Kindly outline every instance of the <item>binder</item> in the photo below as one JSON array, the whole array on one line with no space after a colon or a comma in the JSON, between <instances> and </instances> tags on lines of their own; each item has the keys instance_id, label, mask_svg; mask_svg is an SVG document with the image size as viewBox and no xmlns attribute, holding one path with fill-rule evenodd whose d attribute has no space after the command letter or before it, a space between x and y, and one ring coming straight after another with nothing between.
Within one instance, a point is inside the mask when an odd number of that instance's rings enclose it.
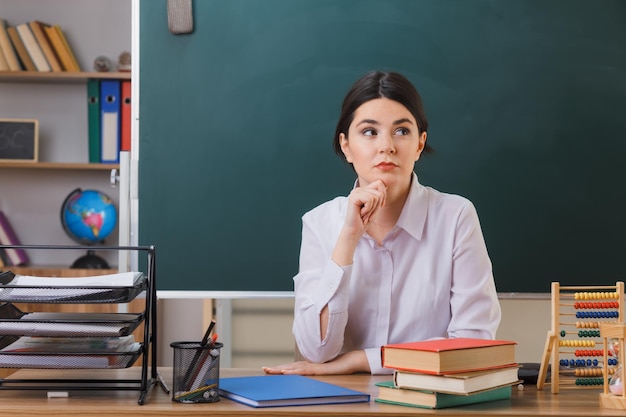
<instances>
[{"instance_id":1,"label":"binder","mask_svg":"<svg viewBox=\"0 0 626 417\"><path fill-rule=\"evenodd\" d=\"M123 80L121 83L121 151L130 151L131 147L131 80Z\"/></svg>"},{"instance_id":2,"label":"binder","mask_svg":"<svg viewBox=\"0 0 626 417\"><path fill-rule=\"evenodd\" d=\"M100 163L100 152L101 142L100 137L101 133L100 128L100 83L98 79L89 79L87 83L87 95L88 117L88 159L90 163Z\"/></svg>"},{"instance_id":3,"label":"binder","mask_svg":"<svg viewBox=\"0 0 626 417\"><path fill-rule=\"evenodd\" d=\"M119 163L120 141L120 113L121 109L120 100L120 80L101 80L100 85L101 145L100 162L105 163Z\"/></svg>"}]
</instances>

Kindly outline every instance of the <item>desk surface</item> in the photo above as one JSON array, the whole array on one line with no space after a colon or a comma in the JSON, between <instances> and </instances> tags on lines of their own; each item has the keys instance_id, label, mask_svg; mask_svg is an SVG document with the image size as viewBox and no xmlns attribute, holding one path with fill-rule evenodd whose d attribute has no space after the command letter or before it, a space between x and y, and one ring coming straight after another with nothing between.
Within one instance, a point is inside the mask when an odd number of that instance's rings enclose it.
<instances>
[{"instance_id":1,"label":"desk surface","mask_svg":"<svg viewBox=\"0 0 626 417\"><path fill-rule=\"evenodd\" d=\"M403 416L421 414L439 414L449 416L569 416L624 416L624 411L599 408L599 389L579 389L561 390L560 394L553 395L548 388L538 392L535 386L528 386L522 391L515 389L510 400L437 410L430 410L378 403L374 402L379 390L374 384L379 381L390 380L388 376L360 375L315 377L321 380L371 394L371 401L366 403L268 408L256 409L221 398L220 402L203 404L182 404L171 401L171 396L165 393L157 384L148 395L144 405L138 405L139 391L82 391L70 392L69 397L48 399L46 392L27 390L0 390L0 416L85 416L90 415L123 417L128 416L183 415L187 416L202 415L223 416L263 415L280 416L343 416L368 415ZM21 370L8 378L37 378L64 377L81 375L85 378L94 378L94 371L81 371ZM96 371L106 378L138 378L139 367L113 371ZM221 369L221 376L261 375L262 371L255 369ZM159 368L167 384L171 384L171 368Z\"/></svg>"}]
</instances>

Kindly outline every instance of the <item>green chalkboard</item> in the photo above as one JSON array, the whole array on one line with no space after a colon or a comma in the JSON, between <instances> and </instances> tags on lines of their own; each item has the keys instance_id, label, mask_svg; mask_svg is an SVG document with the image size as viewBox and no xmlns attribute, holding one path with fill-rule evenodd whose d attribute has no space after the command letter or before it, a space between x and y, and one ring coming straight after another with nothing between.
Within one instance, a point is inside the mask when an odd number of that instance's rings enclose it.
<instances>
[{"instance_id":1,"label":"green chalkboard","mask_svg":"<svg viewBox=\"0 0 626 417\"><path fill-rule=\"evenodd\" d=\"M430 124L428 139L437 152L419 163L416 170L422 183L470 198L478 209L499 292L550 292L550 281L573 284L611 284L626 278L624 262L626 146L626 2L603 0L203 0L194 2L194 33L175 36L168 31L166 8L162 2L140 1L140 98L139 243L156 245L159 253L159 290L292 291L292 276L297 272L302 214L322 202L349 192L354 180L354 172L332 153L331 144L340 102L354 80L370 69L396 70L410 77L422 94Z\"/></svg>"}]
</instances>

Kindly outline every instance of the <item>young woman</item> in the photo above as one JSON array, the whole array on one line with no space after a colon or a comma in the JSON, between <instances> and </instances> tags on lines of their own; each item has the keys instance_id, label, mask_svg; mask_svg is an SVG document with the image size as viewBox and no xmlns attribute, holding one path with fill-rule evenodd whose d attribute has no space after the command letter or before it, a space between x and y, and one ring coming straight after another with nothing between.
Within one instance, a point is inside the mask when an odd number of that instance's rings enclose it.
<instances>
[{"instance_id":1,"label":"young woman","mask_svg":"<svg viewBox=\"0 0 626 417\"><path fill-rule=\"evenodd\" d=\"M391 373L391 369L382 369L380 347L386 344L449 337L494 338L500 319L500 311L490 261L475 208L469 200L456 195L446 194L420 184L414 170L415 162L430 148L427 142L427 121L418 92L404 76L393 72L370 72L357 81L345 97L334 140L335 151L353 167L357 175L356 183L348 197L338 197L319 206L304 215L299 273L295 277L295 306L293 330L299 351L306 360L265 368L266 373L305 374Z\"/></svg>"}]
</instances>

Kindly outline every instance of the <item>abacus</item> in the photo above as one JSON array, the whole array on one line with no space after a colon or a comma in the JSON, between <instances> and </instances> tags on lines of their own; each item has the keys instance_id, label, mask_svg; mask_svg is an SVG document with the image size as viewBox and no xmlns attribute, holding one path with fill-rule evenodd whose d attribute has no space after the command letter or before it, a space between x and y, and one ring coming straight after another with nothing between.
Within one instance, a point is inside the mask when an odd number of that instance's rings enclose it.
<instances>
[{"instance_id":1,"label":"abacus","mask_svg":"<svg viewBox=\"0 0 626 417\"><path fill-rule=\"evenodd\" d=\"M620 389L616 392L610 392L609 387L609 374L604 375L603 393L600 394L600 406L604 408L626 410L626 390L624 390L624 383L626 380L626 355L623 348L626 337L626 324L603 324L599 327L604 344L604 349L605 367L607 367L609 356L607 346L611 337L617 340L619 348L617 353L620 366L619 374L621 382Z\"/></svg>"},{"instance_id":2,"label":"abacus","mask_svg":"<svg viewBox=\"0 0 626 417\"><path fill-rule=\"evenodd\" d=\"M617 282L615 286L562 286L557 282L553 282L551 287L552 327L548 334L537 381L537 389L542 390L546 381L547 370L551 357L552 368L550 380L552 394L558 393L560 388L593 388L598 389L602 387L605 377L615 372L618 358L607 358L607 365L604 361L605 343L600 336L600 324L623 322L624 312L624 282Z\"/></svg>"}]
</instances>

